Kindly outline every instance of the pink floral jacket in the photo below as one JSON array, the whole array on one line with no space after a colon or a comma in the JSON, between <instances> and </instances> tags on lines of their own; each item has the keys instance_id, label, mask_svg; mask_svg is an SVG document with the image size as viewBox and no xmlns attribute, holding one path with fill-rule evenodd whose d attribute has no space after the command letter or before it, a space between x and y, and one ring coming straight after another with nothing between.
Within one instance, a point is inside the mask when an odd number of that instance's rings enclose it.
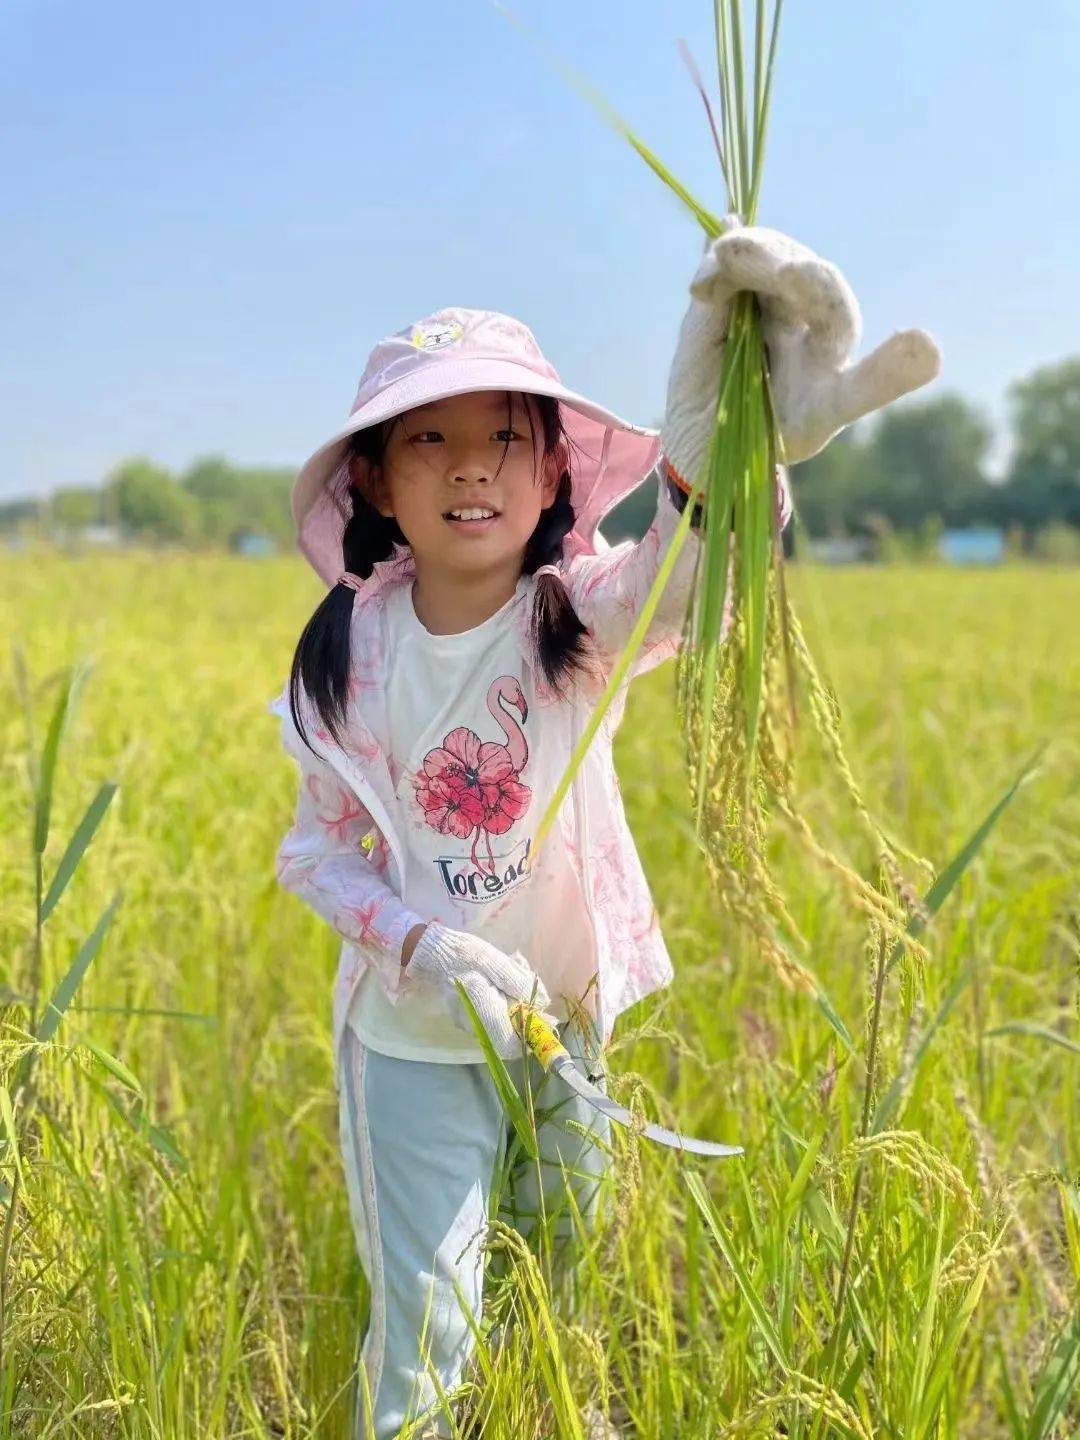
<instances>
[{"instance_id":1,"label":"pink floral jacket","mask_svg":"<svg viewBox=\"0 0 1080 1440\"><path fill-rule=\"evenodd\" d=\"M279 882L311 905L343 939L331 1010L335 1062L352 997L364 966L374 967L390 1003L415 982L401 973L400 950L408 930L429 918L412 912L402 895L402 823L387 753L386 692L387 647L385 597L388 586L411 582L416 570L410 550L377 564L367 586L355 594L351 625L351 704L338 748L305 697L304 727L325 758L314 756L297 733L290 714L287 686L267 707L281 718L283 744L301 766L296 820L279 847L275 866ZM626 820L611 745L623 715L628 681L676 654L701 537L693 526L679 553L643 641L588 750L545 844L564 844L575 868L592 918L597 976L597 1022L606 1046L620 1012L670 981L673 970L650 891ZM557 568L575 608L605 660L605 679L629 637L681 516L665 483L659 483L656 515L641 540L564 558ZM603 684L575 688L574 698L563 701L549 691L535 662L529 630L536 579L532 575L524 604L517 608L523 657L532 672L533 689L543 722L568 760L598 700Z\"/></svg>"}]
</instances>

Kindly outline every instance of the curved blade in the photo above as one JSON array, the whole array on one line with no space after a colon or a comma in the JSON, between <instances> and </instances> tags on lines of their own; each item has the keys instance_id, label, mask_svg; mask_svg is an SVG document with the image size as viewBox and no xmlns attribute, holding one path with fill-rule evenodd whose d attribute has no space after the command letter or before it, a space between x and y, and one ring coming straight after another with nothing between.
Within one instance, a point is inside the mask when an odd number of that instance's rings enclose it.
<instances>
[{"instance_id":1,"label":"curved blade","mask_svg":"<svg viewBox=\"0 0 1080 1440\"><path fill-rule=\"evenodd\" d=\"M518 1033L522 1033L531 1051L545 1069L555 1070L570 1087L596 1109L621 1124L632 1127L634 1118L627 1108L610 1099L580 1073L552 1026L534 1009L519 1002L510 1007L511 1018ZM647 1137L674 1148L705 1155L730 1156L744 1153L744 1147L694 1138L647 1121L642 1131Z\"/></svg>"},{"instance_id":2,"label":"curved blade","mask_svg":"<svg viewBox=\"0 0 1080 1440\"><path fill-rule=\"evenodd\" d=\"M565 1053L552 1058L550 1069L556 1071L565 1082L595 1108L622 1124L631 1126L633 1118L629 1110L606 1096L580 1073L569 1054ZM691 1137L651 1122L645 1122L642 1133L652 1139L669 1146L704 1155L729 1156L745 1153L741 1147Z\"/></svg>"}]
</instances>

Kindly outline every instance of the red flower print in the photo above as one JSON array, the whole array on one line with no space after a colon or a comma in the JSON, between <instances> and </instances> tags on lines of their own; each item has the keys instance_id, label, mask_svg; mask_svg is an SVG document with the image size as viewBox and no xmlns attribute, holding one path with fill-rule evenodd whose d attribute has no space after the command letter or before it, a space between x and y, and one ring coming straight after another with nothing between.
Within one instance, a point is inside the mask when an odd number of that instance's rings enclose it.
<instances>
[{"instance_id":1,"label":"red flower print","mask_svg":"<svg viewBox=\"0 0 1080 1440\"><path fill-rule=\"evenodd\" d=\"M475 846L481 834L486 838L491 874L496 870L489 835L506 833L528 808L532 790L517 778L527 762L528 748L521 726L501 707L504 700L518 708L524 722L529 711L518 679L505 675L493 681L487 694L487 706L502 728L507 742L482 741L469 727L459 726L447 733L441 746L433 748L424 758L422 769L413 778L414 789L426 823L439 832L463 838L473 835L471 861L480 868Z\"/></svg>"}]
</instances>

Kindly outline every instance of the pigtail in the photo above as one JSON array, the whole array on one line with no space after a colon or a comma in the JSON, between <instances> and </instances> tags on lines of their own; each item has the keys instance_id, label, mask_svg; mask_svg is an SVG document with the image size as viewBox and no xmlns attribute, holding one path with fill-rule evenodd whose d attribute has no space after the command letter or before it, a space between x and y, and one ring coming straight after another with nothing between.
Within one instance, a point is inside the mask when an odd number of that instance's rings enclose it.
<instances>
[{"instance_id":1,"label":"pigtail","mask_svg":"<svg viewBox=\"0 0 1080 1440\"><path fill-rule=\"evenodd\" d=\"M534 647L547 683L561 698L565 698L565 682L577 674L595 673L598 660L590 632L577 615L561 577L547 571L537 579L531 625ZM571 503L570 471L563 471L554 502L543 511L526 549L523 571L529 574L544 565L557 563L562 557L564 539L575 523L575 513Z\"/></svg>"},{"instance_id":2,"label":"pigtail","mask_svg":"<svg viewBox=\"0 0 1080 1440\"><path fill-rule=\"evenodd\" d=\"M340 727L344 725L348 701L351 648L351 621L355 592L348 586L336 583L316 609L301 634L292 663L289 689L292 718L305 744L312 749L300 716L300 692L305 690L334 741L340 744ZM354 460L380 463L390 424L366 428L349 437L345 461L335 480L337 506L348 518L342 534L342 569L366 579L371 575L376 562L391 558L396 545L407 545L407 539L394 518L384 516L352 481Z\"/></svg>"}]
</instances>

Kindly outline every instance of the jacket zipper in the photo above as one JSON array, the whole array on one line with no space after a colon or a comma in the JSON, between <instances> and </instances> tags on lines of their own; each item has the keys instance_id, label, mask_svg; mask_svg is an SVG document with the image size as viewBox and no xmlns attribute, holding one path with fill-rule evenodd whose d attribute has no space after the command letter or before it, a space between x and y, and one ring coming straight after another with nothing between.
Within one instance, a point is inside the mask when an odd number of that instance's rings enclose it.
<instances>
[{"instance_id":1,"label":"jacket zipper","mask_svg":"<svg viewBox=\"0 0 1080 1440\"><path fill-rule=\"evenodd\" d=\"M599 970L599 950L588 853L589 842L588 833L587 810L581 791L584 763L584 759L573 780L574 809L578 835L578 852L581 859L581 871L586 907L590 920L593 957L597 967L596 1001L597 1019L601 1048L601 1054L596 1059L596 1064L602 1068L602 1049L605 1027L605 1017L602 985ZM575 726L577 743L585 730L579 715Z\"/></svg>"},{"instance_id":2,"label":"jacket zipper","mask_svg":"<svg viewBox=\"0 0 1080 1440\"><path fill-rule=\"evenodd\" d=\"M400 842L384 805L371 784L357 767L350 762L339 762L328 756L335 768L357 793L390 845L397 863L400 887L403 892L405 871L404 858ZM405 897L403 893L399 897L404 903Z\"/></svg>"}]
</instances>

